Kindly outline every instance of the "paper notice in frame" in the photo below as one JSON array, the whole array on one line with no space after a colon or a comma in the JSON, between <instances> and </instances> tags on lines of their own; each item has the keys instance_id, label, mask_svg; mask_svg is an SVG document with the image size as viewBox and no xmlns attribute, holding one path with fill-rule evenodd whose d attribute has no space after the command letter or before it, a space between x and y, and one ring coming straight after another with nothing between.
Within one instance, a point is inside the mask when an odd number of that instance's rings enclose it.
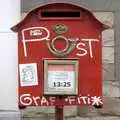
<instances>
[{"instance_id":1,"label":"paper notice in frame","mask_svg":"<svg viewBox=\"0 0 120 120\"><path fill-rule=\"evenodd\" d=\"M75 82L74 84L75 74L74 69L72 65L49 65L48 68L48 88L52 89L56 89L58 91L60 90L61 91L65 89L68 91L73 91L74 87Z\"/></svg>"},{"instance_id":2,"label":"paper notice in frame","mask_svg":"<svg viewBox=\"0 0 120 120\"><path fill-rule=\"evenodd\" d=\"M46 94L50 95L48 94L61 95L76 95L78 90L78 63L77 61L63 60L50 60L52 61L47 60L45 64L46 64L45 70L46 68L45 81L45 94Z\"/></svg>"},{"instance_id":3,"label":"paper notice in frame","mask_svg":"<svg viewBox=\"0 0 120 120\"><path fill-rule=\"evenodd\" d=\"M31 63L27 64L19 64L20 78L20 84L22 87L25 86L33 86L38 85L38 81L37 70L37 64L35 63Z\"/></svg>"}]
</instances>

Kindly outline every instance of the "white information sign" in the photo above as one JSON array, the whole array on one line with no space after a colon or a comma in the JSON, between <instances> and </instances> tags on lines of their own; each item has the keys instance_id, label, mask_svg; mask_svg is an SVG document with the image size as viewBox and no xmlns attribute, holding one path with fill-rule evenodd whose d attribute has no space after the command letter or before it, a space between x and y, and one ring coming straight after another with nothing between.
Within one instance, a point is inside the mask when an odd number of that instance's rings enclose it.
<instances>
[{"instance_id":1,"label":"white information sign","mask_svg":"<svg viewBox=\"0 0 120 120\"><path fill-rule=\"evenodd\" d=\"M37 69L37 64L35 63L31 63L29 64L21 64L19 65L20 75L20 85L23 86L31 86L38 85Z\"/></svg>"},{"instance_id":2,"label":"white information sign","mask_svg":"<svg viewBox=\"0 0 120 120\"><path fill-rule=\"evenodd\" d=\"M73 91L74 89L75 83L74 85L75 75L74 71L63 71L65 70L61 71L63 70L59 71L50 71L52 70L48 71L48 87L51 89L55 89L57 91Z\"/></svg>"}]
</instances>

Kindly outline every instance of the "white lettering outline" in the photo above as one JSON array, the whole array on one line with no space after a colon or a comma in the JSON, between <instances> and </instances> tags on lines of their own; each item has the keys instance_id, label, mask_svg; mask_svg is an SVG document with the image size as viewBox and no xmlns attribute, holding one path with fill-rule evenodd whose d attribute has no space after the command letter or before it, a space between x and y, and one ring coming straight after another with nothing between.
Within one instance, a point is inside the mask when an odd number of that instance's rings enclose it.
<instances>
[{"instance_id":1,"label":"white lettering outline","mask_svg":"<svg viewBox=\"0 0 120 120\"><path fill-rule=\"evenodd\" d=\"M24 94L20 96L20 103L23 105L27 106L31 105L33 100L32 99L30 94ZM29 103L25 103L24 101L26 101L29 100ZM22 101L22 99L23 99L23 100Z\"/></svg>"},{"instance_id":2,"label":"white lettering outline","mask_svg":"<svg viewBox=\"0 0 120 120\"><path fill-rule=\"evenodd\" d=\"M93 58L93 57L92 44L92 42L99 42L99 40L97 39L81 39L81 41L88 41L90 54L90 57Z\"/></svg>"},{"instance_id":3,"label":"white lettering outline","mask_svg":"<svg viewBox=\"0 0 120 120\"><path fill-rule=\"evenodd\" d=\"M49 30L47 28L43 27L31 27L29 28L23 29L22 32L22 40L23 44L24 52L25 57L27 57L27 53L26 42L34 42L38 41L49 40L50 34ZM28 30L32 30L33 29L42 29L46 31L47 35L47 36L39 39L35 39L27 40L25 38L24 32ZM41 33L41 35L42 35L42 34Z\"/></svg>"},{"instance_id":4,"label":"white lettering outline","mask_svg":"<svg viewBox=\"0 0 120 120\"><path fill-rule=\"evenodd\" d=\"M76 45L76 48L79 50L81 50L85 52L81 54L80 53L76 53L77 56L83 56L87 55L87 50L83 48L78 47L81 46L79 45L85 46L85 44L80 42Z\"/></svg>"}]
</instances>

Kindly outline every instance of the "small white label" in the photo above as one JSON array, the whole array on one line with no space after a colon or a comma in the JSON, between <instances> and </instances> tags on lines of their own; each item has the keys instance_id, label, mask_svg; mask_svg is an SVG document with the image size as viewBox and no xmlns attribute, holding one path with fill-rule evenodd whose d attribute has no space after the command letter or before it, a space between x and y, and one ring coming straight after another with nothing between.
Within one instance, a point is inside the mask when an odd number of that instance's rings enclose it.
<instances>
[{"instance_id":1,"label":"small white label","mask_svg":"<svg viewBox=\"0 0 120 120\"><path fill-rule=\"evenodd\" d=\"M23 86L31 86L38 85L38 81L37 68L37 64L36 63L33 63L29 64L21 64L19 65L20 73L20 85Z\"/></svg>"},{"instance_id":2,"label":"small white label","mask_svg":"<svg viewBox=\"0 0 120 120\"><path fill-rule=\"evenodd\" d=\"M42 33L40 29L36 29L34 30L30 30L30 36L35 36L42 35Z\"/></svg>"}]
</instances>

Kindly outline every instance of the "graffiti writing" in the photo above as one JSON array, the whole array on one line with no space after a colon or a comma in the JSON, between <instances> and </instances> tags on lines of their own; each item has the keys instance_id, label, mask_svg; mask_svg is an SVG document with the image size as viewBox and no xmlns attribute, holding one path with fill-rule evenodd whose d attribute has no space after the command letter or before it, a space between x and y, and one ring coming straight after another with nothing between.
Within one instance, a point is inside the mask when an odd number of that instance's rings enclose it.
<instances>
[{"instance_id":1,"label":"graffiti writing","mask_svg":"<svg viewBox=\"0 0 120 120\"><path fill-rule=\"evenodd\" d=\"M59 98L55 97L51 97L47 98L44 96L33 96L30 94L22 94L20 97L20 103L25 106L35 105L36 106L50 106L58 104L58 102L57 104L58 100L60 104L60 100L57 99ZM79 105L83 104L88 105L96 105L98 106L103 104L102 102L102 98L99 96L93 96L87 95L89 96L76 96L78 97L74 96L68 96L62 99L61 100L62 100L62 104L69 105Z\"/></svg>"},{"instance_id":2,"label":"graffiti writing","mask_svg":"<svg viewBox=\"0 0 120 120\"><path fill-rule=\"evenodd\" d=\"M86 42L88 42L88 46L90 58L93 58L93 53L92 44L96 43L94 42L99 42L99 40L97 39L81 39L81 43L80 41L76 46L76 47L78 51L76 54L78 56L84 56L88 54L88 50L87 50L84 48L82 48L86 46L87 45L83 42L85 41Z\"/></svg>"}]
</instances>

